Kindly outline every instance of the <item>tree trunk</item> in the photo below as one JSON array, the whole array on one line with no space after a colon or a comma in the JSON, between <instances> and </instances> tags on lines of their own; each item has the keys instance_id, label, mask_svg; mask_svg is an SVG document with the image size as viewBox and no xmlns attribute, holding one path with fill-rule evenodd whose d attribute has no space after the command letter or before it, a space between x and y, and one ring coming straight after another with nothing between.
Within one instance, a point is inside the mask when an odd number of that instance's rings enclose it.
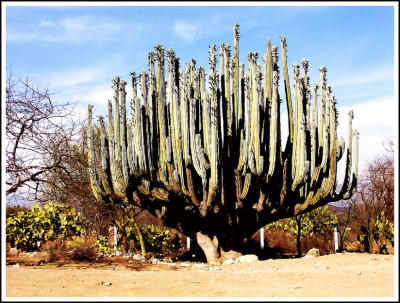
<instances>
[{"instance_id":1,"label":"tree trunk","mask_svg":"<svg viewBox=\"0 0 400 303\"><path fill-rule=\"evenodd\" d=\"M296 215L297 229L297 257L301 258L302 257L301 244L301 216L299 219Z\"/></svg>"},{"instance_id":2,"label":"tree trunk","mask_svg":"<svg viewBox=\"0 0 400 303\"><path fill-rule=\"evenodd\" d=\"M224 240L224 245L222 246L218 240L217 236L214 235L212 239L207 235L201 232L195 232L195 239L197 243L204 253L207 260L207 263L212 264L220 264L226 260L231 259L235 259L242 255L239 248L237 247L236 243L239 242L238 239L231 239L231 241Z\"/></svg>"}]
</instances>

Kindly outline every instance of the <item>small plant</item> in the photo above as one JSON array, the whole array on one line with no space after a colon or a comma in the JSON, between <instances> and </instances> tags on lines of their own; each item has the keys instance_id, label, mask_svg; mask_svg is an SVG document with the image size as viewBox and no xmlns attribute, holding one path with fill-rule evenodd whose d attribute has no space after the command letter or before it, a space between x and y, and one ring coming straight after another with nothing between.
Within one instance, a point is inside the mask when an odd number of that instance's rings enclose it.
<instances>
[{"instance_id":1,"label":"small plant","mask_svg":"<svg viewBox=\"0 0 400 303\"><path fill-rule=\"evenodd\" d=\"M68 252L69 250L68 258L74 261L93 261L97 258L98 254L98 252L95 246L95 240L91 239L87 240L79 238L74 240L69 243L69 247Z\"/></svg>"},{"instance_id":2,"label":"small plant","mask_svg":"<svg viewBox=\"0 0 400 303\"><path fill-rule=\"evenodd\" d=\"M394 243L394 228L393 223L386 219L383 210L376 218L373 230L373 237L378 247L379 253L383 253L386 249L387 251L386 244L389 242L393 247Z\"/></svg>"},{"instance_id":3,"label":"small plant","mask_svg":"<svg viewBox=\"0 0 400 303\"><path fill-rule=\"evenodd\" d=\"M276 221L267 225L266 228L268 230L282 230L288 233L293 236L296 236L297 248L298 256L301 256L301 242L305 237L310 236L315 236L315 235L320 237L329 232L330 233L333 227L337 225L337 219L336 215L331 212L327 206L323 206L312 211L311 212L299 215L286 219Z\"/></svg>"},{"instance_id":4,"label":"small plant","mask_svg":"<svg viewBox=\"0 0 400 303\"><path fill-rule=\"evenodd\" d=\"M112 251L113 250L109 247L108 238L100 234L95 234L96 238L96 242L95 242L94 246L99 253L104 254L110 254Z\"/></svg>"},{"instance_id":5,"label":"small plant","mask_svg":"<svg viewBox=\"0 0 400 303\"><path fill-rule=\"evenodd\" d=\"M11 246L26 251L33 251L37 250L39 242L53 241L60 238L62 242L66 239L70 239L74 236L79 236L85 224L85 220L80 213L76 213L74 209L64 204L56 204L50 203L43 208L36 204L32 207L30 211L25 211L12 214L7 218L6 227L6 237Z\"/></svg>"},{"instance_id":6,"label":"small plant","mask_svg":"<svg viewBox=\"0 0 400 303\"><path fill-rule=\"evenodd\" d=\"M172 243L171 233L166 229L152 225L148 225L144 224L141 228L143 235L146 248L148 252L158 253L162 253L175 248L176 244Z\"/></svg>"}]
</instances>

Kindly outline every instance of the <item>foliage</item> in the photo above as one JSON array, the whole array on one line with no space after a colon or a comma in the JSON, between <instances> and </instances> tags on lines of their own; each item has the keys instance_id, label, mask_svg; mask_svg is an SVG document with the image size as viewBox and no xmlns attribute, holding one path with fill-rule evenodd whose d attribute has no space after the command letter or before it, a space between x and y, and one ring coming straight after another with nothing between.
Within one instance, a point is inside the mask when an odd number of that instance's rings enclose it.
<instances>
[{"instance_id":1,"label":"foliage","mask_svg":"<svg viewBox=\"0 0 400 303\"><path fill-rule=\"evenodd\" d=\"M301 229L300 236L301 239L308 235L312 236L322 234L326 232L337 224L337 219L336 215L331 212L328 208L328 206L324 206L307 213L286 219L276 221L267 225L266 228L267 230L278 229L282 230L292 235L298 235L298 219L300 219L300 231Z\"/></svg>"},{"instance_id":2,"label":"foliage","mask_svg":"<svg viewBox=\"0 0 400 303\"><path fill-rule=\"evenodd\" d=\"M381 253L384 249L386 241L393 242L394 204L394 154L393 150L388 150L386 154L375 159L368 163L367 167L362 176L357 191L357 196L360 206L358 214L358 218L361 227L360 229L361 233L358 238L362 246L362 251L373 253Z\"/></svg>"},{"instance_id":3,"label":"foliage","mask_svg":"<svg viewBox=\"0 0 400 303\"><path fill-rule=\"evenodd\" d=\"M16 205L12 205L14 206L7 205L6 208L6 218L7 218L11 215L20 212L28 211L29 209L28 207L24 206Z\"/></svg>"},{"instance_id":4,"label":"foliage","mask_svg":"<svg viewBox=\"0 0 400 303\"><path fill-rule=\"evenodd\" d=\"M107 237L104 236L100 234L94 233L96 237L96 241L94 245L94 246L97 250L99 252L103 254L108 254L112 252L112 248L109 245Z\"/></svg>"},{"instance_id":5,"label":"foliage","mask_svg":"<svg viewBox=\"0 0 400 303\"><path fill-rule=\"evenodd\" d=\"M50 203L42 208L37 204L32 207L30 211L20 212L10 215L6 223L6 229L7 241L10 242L11 246L20 249L28 251L33 251L37 249L37 242L42 241L51 241L57 239L69 239L76 235L80 235L85 224L85 220L80 213L76 213L74 209L64 204L56 204Z\"/></svg>"},{"instance_id":6,"label":"foliage","mask_svg":"<svg viewBox=\"0 0 400 303\"><path fill-rule=\"evenodd\" d=\"M92 261L96 259L98 255L98 251L93 240L89 239L78 238L73 240L68 243L68 252L67 257L72 260L75 261Z\"/></svg>"},{"instance_id":7,"label":"foliage","mask_svg":"<svg viewBox=\"0 0 400 303\"><path fill-rule=\"evenodd\" d=\"M298 256L301 256L301 241L307 236L313 237L314 236L323 236L330 232L333 227L337 225L337 219L336 215L331 212L328 208L328 206L324 206L316 209L310 212L306 213L282 220L276 221L267 225L265 228L268 230L273 230L275 229L282 230L293 236L296 236L297 244Z\"/></svg>"},{"instance_id":8,"label":"foliage","mask_svg":"<svg viewBox=\"0 0 400 303\"><path fill-rule=\"evenodd\" d=\"M374 240L378 242L378 241L382 241L386 240L390 242L393 247L394 243L394 224L384 217L384 212L382 211L375 221L374 230L373 232Z\"/></svg>"},{"instance_id":9,"label":"foliage","mask_svg":"<svg viewBox=\"0 0 400 303\"><path fill-rule=\"evenodd\" d=\"M143 225L141 228L143 235L146 248L147 251L157 253L161 253L175 248L176 244L171 242L171 234L168 229L166 229L152 225Z\"/></svg>"}]
</instances>

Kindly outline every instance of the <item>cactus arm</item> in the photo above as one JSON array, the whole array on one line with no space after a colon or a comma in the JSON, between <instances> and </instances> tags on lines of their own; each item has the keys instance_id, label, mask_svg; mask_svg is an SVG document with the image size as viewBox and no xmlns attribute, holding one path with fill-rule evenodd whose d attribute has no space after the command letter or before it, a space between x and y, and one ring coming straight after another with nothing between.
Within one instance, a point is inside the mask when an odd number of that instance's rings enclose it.
<instances>
[{"instance_id":1,"label":"cactus arm","mask_svg":"<svg viewBox=\"0 0 400 303\"><path fill-rule=\"evenodd\" d=\"M358 174L358 146L359 134L357 130L355 129L353 133L354 147L354 163L352 173L352 178L351 185L348 191L343 195L343 199L349 199L353 195L355 191L357 186Z\"/></svg>"},{"instance_id":2,"label":"cactus arm","mask_svg":"<svg viewBox=\"0 0 400 303\"><path fill-rule=\"evenodd\" d=\"M316 165L317 149L317 136L318 114L317 95L318 85L314 83L313 88L313 108L311 126L310 136L311 138L311 153L310 172L313 173L315 169Z\"/></svg>"},{"instance_id":3,"label":"cactus arm","mask_svg":"<svg viewBox=\"0 0 400 303\"><path fill-rule=\"evenodd\" d=\"M272 62L271 40L268 37L267 44L267 52L265 57L264 55L264 74L265 72L264 81L264 88L265 96L270 103L272 99L273 89L272 87L273 85Z\"/></svg>"},{"instance_id":4,"label":"cactus arm","mask_svg":"<svg viewBox=\"0 0 400 303\"><path fill-rule=\"evenodd\" d=\"M96 168L94 159L95 155L94 140L94 133L92 123L92 110L93 106L88 105L87 114L87 125L86 129L87 133L88 157L89 170L90 174L89 176L92 189L94 195L97 200L102 201L105 194L104 192L98 183L97 178Z\"/></svg>"},{"instance_id":5,"label":"cactus arm","mask_svg":"<svg viewBox=\"0 0 400 303\"><path fill-rule=\"evenodd\" d=\"M342 187L338 195L337 194L338 198L342 199L347 191L348 191L348 186L349 186L352 173L352 165L353 149L352 151L353 143L353 131L352 122L354 118L354 116L353 111L349 111L348 114L348 145L347 149L346 166L344 179L342 185Z\"/></svg>"},{"instance_id":6,"label":"cactus arm","mask_svg":"<svg viewBox=\"0 0 400 303\"><path fill-rule=\"evenodd\" d=\"M216 62L215 45L211 45L209 53L210 57L210 74L209 79L210 83L210 98L211 102L210 113L210 145L209 152L210 168L210 172L209 191L207 201L207 206L210 206L213 200L215 199L218 188L219 176L219 167L218 146L219 142L218 121L218 92L217 94L218 86L218 79L216 71Z\"/></svg>"},{"instance_id":7,"label":"cactus arm","mask_svg":"<svg viewBox=\"0 0 400 303\"><path fill-rule=\"evenodd\" d=\"M183 155L185 163L186 166L187 164L187 160L189 156L189 143L188 112L188 100L187 93L188 89L186 84L187 72L183 70L181 74L182 85L181 86L182 91L181 92L181 100L180 104L181 120L182 141L183 149Z\"/></svg>"},{"instance_id":8,"label":"cactus arm","mask_svg":"<svg viewBox=\"0 0 400 303\"><path fill-rule=\"evenodd\" d=\"M102 170L99 173L101 181L101 183L107 195L111 195L113 194L111 178L110 171L110 161L108 145L109 145L103 117L100 115L98 119L99 121L100 134L101 146L100 150L101 156L101 166Z\"/></svg>"},{"instance_id":9,"label":"cactus arm","mask_svg":"<svg viewBox=\"0 0 400 303\"><path fill-rule=\"evenodd\" d=\"M120 113L121 117L120 126L120 133L121 139L120 137L121 147L121 157L122 171L125 185L126 184L128 183L129 174L127 156L127 129L126 124L127 126L126 113L126 92L125 87L127 83L126 82L122 80L119 87L120 91L119 98L120 96Z\"/></svg>"},{"instance_id":10,"label":"cactus arm","mask_svg":"<svg viewBox=\"0 0 400 303\"><path fill-rule=\"evenodd\" d=\"M233 127L236 134L238 134L238 120L239 114L238 116L239 110L239 67L239 37L240 39L239 30L239 25L235 23L233 33L233 45L234 49L233 58L233 83L234 89L233 87L234 103L234 125Z\"/></svg>"},{"instance_id":11,"label":"cactus arm","mask_svg":"<svg viewBox=\"0 0 400 303\"><path fill-rule=\"evenodd\" d=\"M290 85L288 70L287 63L287 50L286 39L285 37L280 37L281 41L282 63L284 77L285 89L288 113L288 123L289 141L293 143L293 113L291 96Z\"/></svg>"},{"instance_id":12,"label":"cactus arm","mask_svg":"<svg viewBox=\"0 0 400 303\"><path fill-rule=\"evenodd\" d=\"M161 179L166 179L166 163L167 165L166 156L166 150L165 145L167 132L166 127L165 106L165 99L166 95L165 92L164 69L164 48L160 45L156 45L156 76L157 98L157 113L158 119L159 139L160 169L159 171Z\"/></svg>"},{"instance_id":13,"label":"cactus arm","mask_svg":"<svg viewBox=\"0 0 400 303\"><path fill-rule=\"evenodd\" d=\"M245 177L245 181L243 187L240 197L242 200L246 198L249 192L250 184L251 186L251 173L246 173Z\"/></svg>"},{"instance_id":14,"label":"cactus arm","mask_svg":"<svg viewBox=\"0 0 400 303\"><path fill-rule=\"evenodd\" d=\"M269 137L269 166L267 174L266 182L268 183L271 179L274 173L276 165L277 159L280 154L280 141L278 137L279 105L278 89L279 81L279 73L274 70L273 77L273 83L271 104L271 108Z\"/></svg>"}]
</instances>

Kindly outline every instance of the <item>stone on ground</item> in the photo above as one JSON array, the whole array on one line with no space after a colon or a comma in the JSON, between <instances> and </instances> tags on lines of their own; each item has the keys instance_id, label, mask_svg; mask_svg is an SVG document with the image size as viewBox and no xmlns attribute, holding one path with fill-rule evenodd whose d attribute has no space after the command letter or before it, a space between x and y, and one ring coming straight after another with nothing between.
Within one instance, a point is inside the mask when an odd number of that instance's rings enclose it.
<instances>
[{"instance_id":1,"label":"stone on ground","mask_svg":"<svg viewBox=\"0 0 400 303\"><path fill-rule=\"evenodd\" d=\"M305 257L318 257L320 256L320 252L319 249L315 248L310 249L306 254Z\"/></svg>"},{"instance_id":2,"label":"stone on ground","mask_svg":"<svg viewBox=\"0 0 400 303\"><path fill-rule=\"evenodd\" d=\"M244 263L249 263L257 261L259 261L259 259L257 255L251 254L246 254L248 255L244 255L237 258L237 262Z\"/></svg>"}]
</instances>

